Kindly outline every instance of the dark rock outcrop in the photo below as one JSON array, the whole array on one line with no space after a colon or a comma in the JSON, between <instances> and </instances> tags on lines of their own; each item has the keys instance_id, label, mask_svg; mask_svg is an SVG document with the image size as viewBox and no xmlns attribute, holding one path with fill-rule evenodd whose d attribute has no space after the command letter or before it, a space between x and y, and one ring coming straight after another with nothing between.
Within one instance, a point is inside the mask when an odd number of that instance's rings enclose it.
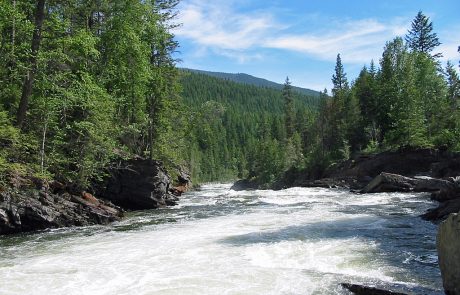
<instances>
[{"instance_id":1,"label":"dark rock outcrop","mask_svg":"<svg viewBox=\"0 0 460 295\"><path fill-rule=\"evenodd\" d=\"M394 292L386 290L361 285L345 283L342 283L341 286L354 294L361 295L407 295L404 293Z\"/></svg>"},{"instance_id":2,"label":"dark rock outcrop","mask_svg":"<svg viewBox=\"0 0 460 295\"><path fill-rule=\"evenodd\" d=\"M108 202L102 201L85 192L82 196L72 195L68 193L58 194L54 194L45 190L41 190L34 188L27 188L15 189L11 188L0 191L0 234L6 234L24 232L54 228L73 226L84 226L98 224L107 224L114 221L120 220L123 214L121 209Z\"/></svg>"},{"instance_id":3,"label":"dark rock outcrop","mask_svg":"<svg viewBox=\"0 0 460 295\"><path fill-rule=\"evenodd\" d=\"M382 173L376 177L367 185L361 190L361 193L395 192L436 192L442 189L450 189L454 187L454 183L447 180L431 178L415 178L407 177L395 174L387 173Z\"/></svg>"},{"instance_id":4,"label":"dark rock outcrop","mask_svg":"<svg viewBox=\"0 0 460 295\"><path fill-rule=\"evenodd\" d=\"M428 149L402 148L396 151L389 151L371 155L358 155L351 159L330 167L327 169L322 177L329 178L352 177L357 179L365 177L375 177L383 172L411 177L422 174L438 178L453 176L460 171L460 164L457 171L453 163L460 162L460 154L455 154L440 150Z\"/></svg>"},{"instance_id":5,"label":"dark rock outcrop","mask_svg":"<svg viewBox=\"0 0 460 295\"><path fill-rule=\"evenodd\" d=\"M442 276L445 293L449 295L460 295L460 214L451 214L445 221L440 224L437 236L438 261Z\"/></svg>"},{"instance_id":6,"label":"dark rock outcrop","mask_svg":"<svg viewBox=\"0 0 460 295\"><path fill-rule=\"evenodd\" d=\"M432 194L432 199L440 202L439 206L436 208L428 210L425 214L421 215L423 219L432 221L436 221L445 219L449 214L459 212L460 210L460 177L452 178L447 178L451 185L440 190Z\"/></svg>"},{"instance_id":7,"label":"dark rock outcrop","mask_svg":"<svg viewBox=\"0 0 460 295\"><path fill-rule=\"evenodd\" d=\"M458 177L451 177L446 180L451 181L452 185L451 186L442 188L442 189L437 192L434 192L431 197L434 200L441 202L443 202L451 200L458 198L460 198L460 176L456 176Z\"/></svg>"},{"instance_id":8,"label":"dark rock outcrop","mask_svg":"<svg viewBox=\"0 0 460 295\"><path fill-rule=\"evenodd\" d=\"M259 188L259 184L257 182L250 180L246 179L242 179L235 182L230 189L233 190L237 191L248 190L255 190Z\"/></svg>"},{"instance_id":9,"label":"dark rock outcrop","mask_svg":"<svg viewBox=\"0 0 460 295\"><path fill-rule=\"evenodd\" d=\"M178 197L189 190L192 187L192 183L190 174L182 168L180 168L179 171L177 178L176 185L173 187L169 189L169 192L175 196Z\"/></svg>"},{"instance_id":10,"label":"dark rock outcrop","mask_svg":"<svg viewBox=\"0 0 460 295\"><path fill-rule=\"evenodd\" d=\"M325 170L320 167L305 169L291 169L285 172L281 178L274 184L273 189L282 189L295 186L308 187L320 186L333 188L336 187L355 190L359 190L366 186L369 182L383 172L392 174L396 174L412 178L422 175L437 178L445 178L460 175L460 154L442 150L428 149L402 148L395 151L388 151L376 154L368 155L359 154L348 160L332 165ZM430 182L417 182L424 185L431 186ZM423 192L423 187L419 189Z\"/></svg>"},{"instance_id":11,"label":"dark rock outcrop","mask_svg":"<svg viewBox=\"0 0 460 295\"><path fill-rule=\"evenodd\" d=\"M429 210L421 216L424 220L431 221L437 221L445 219L449 214L459 212L460 210L460 198L456 198L458 199L455 199L440 203L438 207Z\"/></svg>"},{"instance_id":12,"label":"dark rock outcrop","mask_svg":"<svg viewBox=\"0 0 460 295\"><path fill-rule=\"evenodd\" d=\"M124 208L134 210L153 209L168 206L176 205L177 197L169 192L172 188L171 179L161 162L147 159L133 159L122 164L120 169L111 172L111 177L108 182L106 188L102 193L105 198Z\"/></svg>"}]
</instances>

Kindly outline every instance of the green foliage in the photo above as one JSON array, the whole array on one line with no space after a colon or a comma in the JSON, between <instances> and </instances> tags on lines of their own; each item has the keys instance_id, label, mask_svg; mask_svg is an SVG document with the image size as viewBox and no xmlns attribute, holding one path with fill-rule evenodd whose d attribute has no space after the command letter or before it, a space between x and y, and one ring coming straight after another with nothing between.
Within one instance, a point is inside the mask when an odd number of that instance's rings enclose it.
<instances>
[{"instance_id":1,"label":"green foliage","mask_svg":"<svg viewBox=\"0 0 460 295\"><path fill-rule=\"evenodd\" d=\"M171 55L177 44L169 30L174 26L175 6L179 1L138 1L134 0L100 1L46 1L43 24L39 36L39 47L35 46L32 37L36 24L34 16L38 6L29 1L0 1L0 110L0 141L3 147L0 153L0 165L3 170L19 165L24 168L21 173L33 174L42 177L54 177L83 189L102 176L102 172L114 156L132 157L134 154L159 158L171 158L169 167L175 167L183 157L185 143L183 130L187 123L180 111L175 110L173 106L180 105L175 62ZM12 117L17 111L25 76L28 71L34 73L24 121L20 130L12 126ZM32 60L30 52L36 50L36 59Z\"/></svg>"},{"instance_id":2,"label":"green foliage","mask_svg":"<svg viewBox=\"0 0 460 295\"><path fill-rule=\"evenodd\" d=\"M294 108L292 95L291 90L292 87L288 77L287 77L284 85L282 95L283 93L284 105L284 110L285 122L286 134L288 139L291 139L294 133Z\"/></svg>"},{"instance_id":3,"label":"green foliage","mask_svg":"<svg viewBox=\"0 0 460 295\"><path fill-rule=\"evenodd\" d=\"M409 48L415 52L421 52L419 53L429 54L433 49L441 44L438 39L437 34L432 32L433 30L433 25L431 21L430 23L429 17L425 16L420 10L412 22L411 28L405 38ZM434 55L439 57L439 54Z\"/></svg>"},{"instance_id":4,"label":"green foliage","mask_svg":"<svg viewBox=\"0 0 460 295\"><path fill-rule=\"evenodd\" d=\"M186 107L190 112L191 121L187 139L189 143L188 163L195 180L201 182L233 179L247 177L255 177L262 183L273 181L282 171L292 164L303 166L302 150L303 146L301 132L305 121L317 107L317 99L292 92L292 126L300 132L294 133L291 139L287 140L285 124L285 102L281 91L270 88L264 88L237 83L189 71L183 71L181 82L183 89L183 98Z\"/></svg>"}]
</instances>

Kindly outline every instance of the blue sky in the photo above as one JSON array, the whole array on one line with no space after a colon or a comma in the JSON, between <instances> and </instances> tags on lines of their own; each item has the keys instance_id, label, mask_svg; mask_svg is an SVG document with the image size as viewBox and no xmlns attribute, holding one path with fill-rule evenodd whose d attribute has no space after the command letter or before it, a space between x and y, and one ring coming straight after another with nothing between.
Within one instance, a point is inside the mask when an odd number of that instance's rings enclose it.
<instances>
[{"instance_id":1,"label":"blue sky","mask_svg":"<svg viewBox=\"0 0 460 295\"><path fill-rule=\"evenodd\" d=\"M439 0L435 1L419 0L342 1L324 0L287 1L275 0L182 0L179 6L179 20L183 25L175 31L176 37L180 44L180 53L176 56L183 60L178 66L204 70L237 73L246 73L281 83L289 76L294 85L319 90L330 88L337 52L341 55L349 80L354 79L362 67L373 59L377 63L381 55L385 42L406 34L412 20L420 9L433 21L434 29L442 44L437 50L444 54L443 62L450 60L457 63L460 58L456 48L460 45L460 0Z\"/></svg>"}]
</instances>

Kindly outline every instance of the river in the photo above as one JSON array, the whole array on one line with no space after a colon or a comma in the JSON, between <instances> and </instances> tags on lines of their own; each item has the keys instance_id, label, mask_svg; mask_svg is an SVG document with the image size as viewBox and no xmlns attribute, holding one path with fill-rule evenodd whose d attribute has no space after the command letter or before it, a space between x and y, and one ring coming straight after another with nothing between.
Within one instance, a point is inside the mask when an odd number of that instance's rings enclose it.
<instances>
[{"instance_id":1,"label":"river","mask_svg":"<svg viewBox=\"0 0 460 295\"><path fill-rule=\"evenodd\" d=\"M111 294L288 294L350 294L339 286L342 281L393 288L418 294L441 294L442 285L437 263L435 244L436 226L420 219L417 215L434 206L426 194L385 193L362 195L353 194L346 191L317 188L292 188L280 191L232 191L228 184L213 184L183 195L178 206L166 209L131 213L121 222L106 226L51 230L39 233L0 237L0 294Z\"/></svg>"}]
</instances>

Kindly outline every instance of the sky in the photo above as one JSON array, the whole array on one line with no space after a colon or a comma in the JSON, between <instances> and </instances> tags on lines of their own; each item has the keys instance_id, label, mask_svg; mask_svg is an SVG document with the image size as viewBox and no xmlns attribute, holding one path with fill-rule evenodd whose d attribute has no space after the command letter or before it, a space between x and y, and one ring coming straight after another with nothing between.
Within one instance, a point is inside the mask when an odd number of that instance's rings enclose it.
<instances>
[{"instance_id":1,"label":"sky","mask_svg":"<svg viewBox=\"0 0 460 295\"><path fill-rule=\"evenodd\" d=\"M237 73L245 73L280 83L288 76L294 85L317 90L330 89L337 54L340 53L349 81L355 79L363 66L368 65L372 59L378 63L386 42L398 36L404 36L410 28L411 21L420 10L430 18L441 43L437 50L443 54L442 61L450 60L457 65L460 58L457 48L460 44L460 0L381 0L377 1L331 0L293 0L289 1L277 0L182 0L179 6L179 15L178 20L182 25L174 32L180 45L179 51L175 56L181 60L177 66L210 71Z\"/></svg>"}]
</instances>

